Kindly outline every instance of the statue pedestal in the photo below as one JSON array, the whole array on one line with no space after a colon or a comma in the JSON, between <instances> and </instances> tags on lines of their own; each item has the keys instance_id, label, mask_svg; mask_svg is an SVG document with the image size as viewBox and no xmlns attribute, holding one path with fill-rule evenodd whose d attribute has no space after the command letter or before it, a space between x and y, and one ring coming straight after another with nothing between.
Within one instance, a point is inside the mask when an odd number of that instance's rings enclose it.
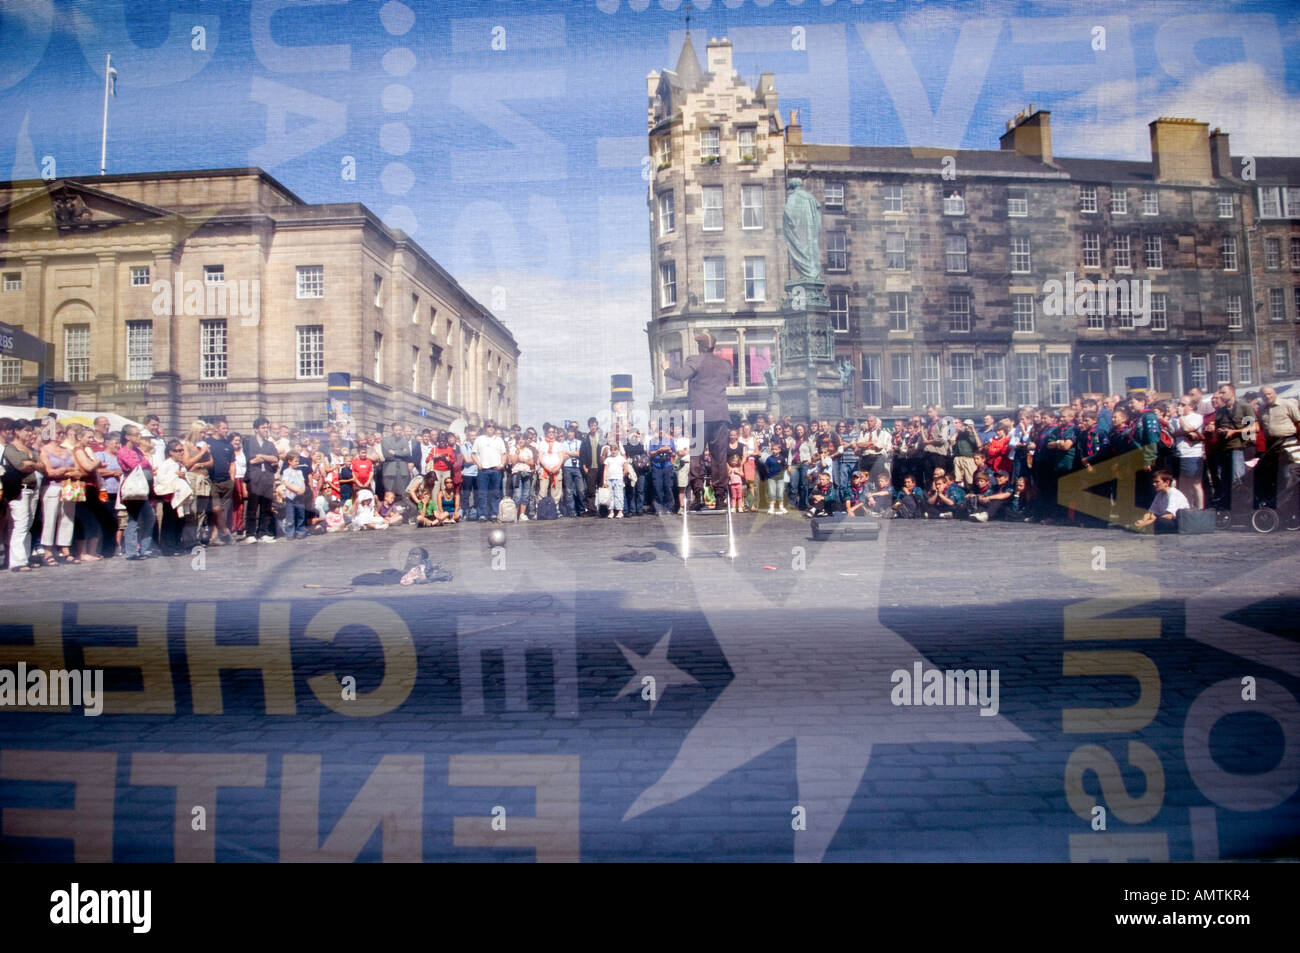
<instances>
[{"instance_id":1,"label":"statue pedestal","mask_svg":"<svg viewBox=\"0 0 1300 953\"><path fill-rule=\"evenodd\" d=\"M829 318L829 302L822 281L788 281L782 302L783 322L780 334L780 367L773 396L774 404L770 411L779 417L788 415L796 420L813 420L843 416L845 389L835 365L835 334Z\"/></svg>"}]
</instances>

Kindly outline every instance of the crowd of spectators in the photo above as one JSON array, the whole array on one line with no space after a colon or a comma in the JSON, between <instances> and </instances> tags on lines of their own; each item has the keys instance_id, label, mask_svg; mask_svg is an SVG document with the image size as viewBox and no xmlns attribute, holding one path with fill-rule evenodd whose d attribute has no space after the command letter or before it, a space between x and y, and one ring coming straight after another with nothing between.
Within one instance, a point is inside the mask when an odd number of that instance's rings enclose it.
<instances>
[{"instance_id":1,"label":"crowd of spectators","mask_svg":"<svg viewBox=\"0 0 1300 953\"><path fill-rule=\"evenodd\" d=\"M383 530L402 523L426 528L475 521L637 516L709 507L782 516L794 511L813 516L1061 523L1096 523L1096 505L1084 506L1080 492L1145 511L1132 527L1172 532L1180 510L1273 507L1297 523L1296 484L1300 469L1300 409L1267 387L1250 403L1225 384L1209 396L1194 388L1178 400L1149 403L1143 395L1074 400L1062 408L1023 408L1012 418L954 419L934 407L908 418L801 422L764 416L738 423L727 436L727 493L717 500L710 486L689 490L690 437L670 424L607 436L593 416L585 425L497 428L492 420L459 434L397 425L347 441L337 428L311 435L258 418L249 434L232 433L225 418L193 422L182 437L165 437L155 415L115 433L102 416L92 426L0 418L4 501L0 529L9 569L24 573L38 566L88 562L115 555L130 560L189 553L196 546L267 543L324 533ZM1063 489L1063 480L1082 469L1091 472L1085 489Z\"/></svg>"}]
</instances>

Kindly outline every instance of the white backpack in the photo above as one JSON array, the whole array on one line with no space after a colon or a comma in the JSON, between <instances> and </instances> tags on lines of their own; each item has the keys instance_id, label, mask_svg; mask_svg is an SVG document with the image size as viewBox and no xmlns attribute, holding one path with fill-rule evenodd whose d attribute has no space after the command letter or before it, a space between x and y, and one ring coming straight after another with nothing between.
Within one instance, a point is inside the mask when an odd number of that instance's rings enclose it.
<instances>
[{"instance_id":1,"label":"white backpack","mask_svg":"<svg viewBox=\"0 0 1300 953\"><path fill-rule=\"evenodd\" d=\"M512 523L517 521L517 507L513 499L507 498L503 498L499 506L498 517L499 521L507 523Z\"/></svg>"}]
</instances>

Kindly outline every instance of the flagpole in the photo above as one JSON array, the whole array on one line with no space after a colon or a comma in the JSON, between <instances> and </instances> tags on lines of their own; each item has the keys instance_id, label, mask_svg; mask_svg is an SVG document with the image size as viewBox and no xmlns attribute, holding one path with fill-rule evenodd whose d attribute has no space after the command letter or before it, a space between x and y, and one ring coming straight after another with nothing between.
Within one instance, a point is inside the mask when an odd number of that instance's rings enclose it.
<instances>
[{"instance_id":1,"label":"flagpole","mask_svg":"<svg viewBox=\"0 0 1300 953\"><path fill-rule=\"evenodd\" d=\"M106 64L104 97L102 130L100 175L104 175L106 170L106 152L107 130L108 101L112 70L111 63L111 52L106 57Z\"/></svg>"}]
</instances>

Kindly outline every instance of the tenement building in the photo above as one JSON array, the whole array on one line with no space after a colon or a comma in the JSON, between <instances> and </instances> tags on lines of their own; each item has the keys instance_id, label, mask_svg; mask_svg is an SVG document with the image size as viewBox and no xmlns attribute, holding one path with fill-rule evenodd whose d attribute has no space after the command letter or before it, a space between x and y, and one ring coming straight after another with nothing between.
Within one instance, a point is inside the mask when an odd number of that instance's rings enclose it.
<instances>
[{"instance_id":1,"label":"tenement building","mask_svg":"<svg viewBox=\"0 0 1300 953\"><path fill-rule=\"evenodd\" d=\"M649 199L654 285L649 337L658 408L679 407L686 394L657 369L692 352L694 331L711 329L735 363L731 407L744 414L767 409L769 397L763 371L779 362L780 299L788 268L781 240L785 182L799 177L822 206L820 250L839 362L854 369L845 394L845 413L901 415L935 404L953 413L1006 412L1020 405L1064 404L1072 394L1122 393L1140 387L1163 395L1230 382L1245 390L1290 374L1300 316L1300 161L1231 157L1227 134L1191 119L1161 118L1150 123L1151 161L1065 158L1053 154L1049 111L1031 107L1007 123L996 151L805 144L796 112L783 122L771 73L749 89L734 69L728 40L709 41L705 72L688 38L675 70L649 74L649 140L654 169Z\"/></svg>"},{"instance_id":2,"label":"tenement building","mask_svg":"<svg viewBox=\"0 0 1300 953\"><path fill-rule=\"evenodd\" d=\"M1259 330L1260 381L1270 382L1297 377L1297 324L1300 320L1300 158L1240 158L1233 159L1236 170L1253 161L1255 175L1253 201L1246 206L1249 213L1247 252L1254 281L1256 324Z\"/></svg>"},{"instance_id":3,"label":"tenement building","mask_svg":"<svg viewBox=\"0 0 1300 953\"><path fill-rule=\"evenodd\" d=\"M131 418L157 412L171 433L193 418L224 413L234 428L246 428L258 414L303 427L320 426L326 417L328 375L350 375L350 416L364 428L394 420L427 427L490 417L512 424L516 414L518 349L510 331L403 232L386 227L361 203L309 205L260 169L228 169L0 183L0 320L54 344L53 405L73 409L112 410ZM0 402L25 402L37 385L37 364L0 360Z\"/></svg>"}]
</instances>

